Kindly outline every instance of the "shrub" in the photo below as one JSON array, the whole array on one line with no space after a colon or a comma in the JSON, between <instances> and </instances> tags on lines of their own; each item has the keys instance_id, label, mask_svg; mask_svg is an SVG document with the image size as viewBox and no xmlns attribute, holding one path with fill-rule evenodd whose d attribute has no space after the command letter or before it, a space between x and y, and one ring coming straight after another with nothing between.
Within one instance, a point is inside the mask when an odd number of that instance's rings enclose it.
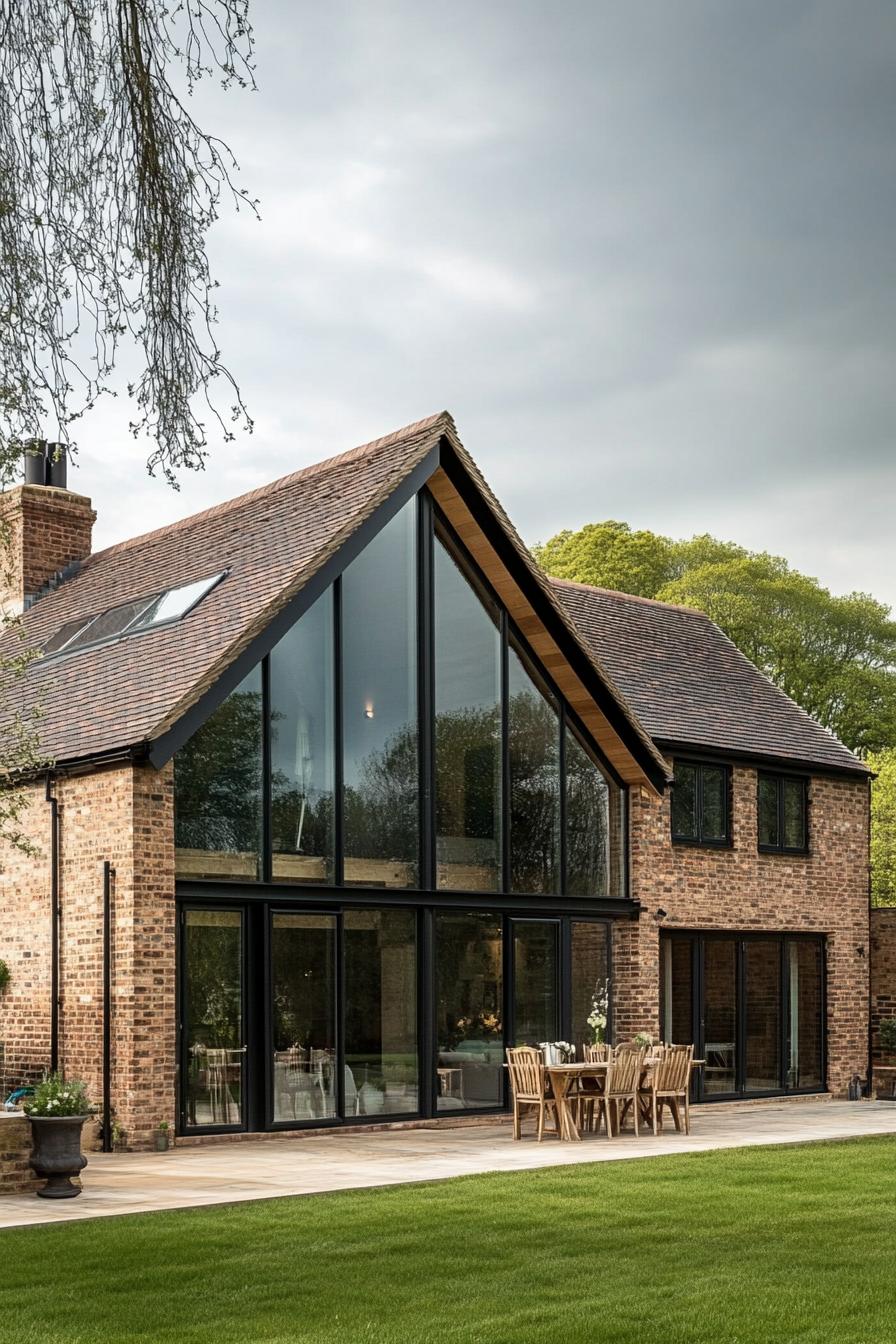
<instances>
[{"instance_id":1,"label":"shrub","mask_svg":"<svg viewBox=\"0 0 896 1344\"><path fill-rule=\"evenodd\" d=\"M4 991L8 985L11 977L8 965L4 960L0 959L0 994Z\"/></svg>"},{"instance_id":2,"label":"shrub","mask_svg":"<svg viewBox=\"0 0 896 1344\"><path fill-rule=\"evenodd\" d=\"M29 1116L56 1118L91 1114L93 1108L87 1095L85 1083L77 1079L66 1079L59 1073L50 1073L35 1087L34 1094L23 1103L24 1109Z\"/></svg>"},{"instance_id":3,"label":"shrub","mask_svg":"<svg viewBox=\"0 0 896 1344\"><path fill-rule=\"evenodd\" d=\"M882 1019L879 1029L879 1037L882 1048L888 1051L896 1052L896 1017Z\"/></svg>"}]
</instances>

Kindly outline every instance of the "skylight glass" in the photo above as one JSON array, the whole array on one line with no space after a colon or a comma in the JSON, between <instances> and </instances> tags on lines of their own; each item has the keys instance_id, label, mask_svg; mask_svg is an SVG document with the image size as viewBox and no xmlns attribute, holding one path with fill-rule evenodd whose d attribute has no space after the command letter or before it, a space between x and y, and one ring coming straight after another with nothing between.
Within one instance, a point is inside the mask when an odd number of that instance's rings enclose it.
<instances>
[{"instance_id":1,"label":"skylight glass","mask_svg":"<svg viewBox=\"0 0 896 1344\"><path fill-rule=\"evenodd\" d=\"M224 571L209 577L112 607L101 613L75 619L62 626L43 647L44 655L67 652L94 646L116 638L180 619L189 613L224 576Z\"/></svg>"}]
</instances>

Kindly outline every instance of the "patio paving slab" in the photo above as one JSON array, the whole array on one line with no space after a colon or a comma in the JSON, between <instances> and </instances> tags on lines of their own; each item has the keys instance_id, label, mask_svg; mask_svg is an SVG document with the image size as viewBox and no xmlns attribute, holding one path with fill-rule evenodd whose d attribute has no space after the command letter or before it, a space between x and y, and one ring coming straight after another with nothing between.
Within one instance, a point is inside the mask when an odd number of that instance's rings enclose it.
<instances>
[{"instance_id":1,"label":"patio paving slab","mask_svg":"<svg viewBox=\"0 0 896 1344\"><path fill-rule=\"evenodd\" d=\"M551 1135L540 1145L533 1139L514 1143L508 1123L467 1127L379 1131L358 1135L332 1134L179 1148L165 1154L90 1154L80 1198L54 1204L29 1194L0 1197L0 1228L410 1183L490 1172L502 1172L763 1145L789 1144L896 1134L896 1106L883 1103L826 1101L693 1109L690 1136L668 1129L660 1137L626 1134L609 1142L603 1133L578 1143L560 1143Z\"/></svg>"}]
</instances>

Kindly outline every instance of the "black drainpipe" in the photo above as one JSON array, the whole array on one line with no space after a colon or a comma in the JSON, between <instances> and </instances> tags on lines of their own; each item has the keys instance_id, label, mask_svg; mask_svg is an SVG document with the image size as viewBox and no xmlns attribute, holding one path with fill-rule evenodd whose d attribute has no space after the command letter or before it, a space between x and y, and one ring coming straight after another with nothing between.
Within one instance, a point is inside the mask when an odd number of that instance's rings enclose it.
<instances>
[{"instance_id":1,"label":"black drainpipe","mask_svg":"<svg viewBox=\"0 0 896 1344\"><path fill-rule=\"evenodd\" d=\"M51 960L50 1071L56 1072L59 1066L60 949L59 856L59 802L52 792L52 774L47 770L45 797L51 809L50 840L51 864Z\"/></svg>"},{"instance_id":2,"label":"black drainpipe","mask_svg":"<svg viewBox=\"0 0 896 1344\"><path fill-rule=\"evenodd\" d=\"M113 868L107 859L103 866L103 979L102 1012L103 1048L102 1081L102 1112L103 1116L102 1139L102 1152L112 1152L111 1085L111 983L112 977L111 954L111 908Z\"/></svg>"}]
</instances>

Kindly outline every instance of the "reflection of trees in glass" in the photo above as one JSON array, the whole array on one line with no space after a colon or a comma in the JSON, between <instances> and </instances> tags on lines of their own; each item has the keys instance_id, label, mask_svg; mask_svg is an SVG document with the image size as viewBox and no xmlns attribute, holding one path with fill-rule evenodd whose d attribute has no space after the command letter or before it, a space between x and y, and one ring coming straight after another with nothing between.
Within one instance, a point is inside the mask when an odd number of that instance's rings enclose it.
<instances>
[{"instance_id":1,"label":"reflection of trees in glass","mask_svg":"<svg viewBox=\"0 0 896 1344\"><path fill-rule=\"evenodd\" d=\"M436 768L437 778L436 801L436 830L438 836L493 840L499 835L498 803L500 792L500 709L468 707L437 713L435 720Z\"/></svg>"},{"instance_id":2,"label":"reflection of trees in glass","mask_svg":"<svg viewBox=\"0 0 896 1344\"><path fill-rule=\"evenodd\" d=\"M360 763L357 784L344 786L345 834L351 837L351 856L394 861L416 865L418 857L418 738L416 726L405 725L388 739L382 748L369 753Z\"/></svg>"},{"instance_id":3,"label":"reflection of trees in glass","mask_svg":"<svg viewBox=\"0 0 896 1344\"><path fill-rule=\"evenodd\" d=\"M437 1029L439 1050L450 1050L466 1039L500 1043L502 1035L502 955L501 922L492 915L460 915L439 915L437 919L436 942L437 977Z\"/></svg>"},{"instance_id":4,"label":"reflection of trees in glass","mask_svg":"<svg viewBox=\"0 0 896 1344\"><path fill-rule=\"evenodd\" d=\"M240 950L241 932L238 915L233 922L225 925L195 924L188 919L186 927L186 950L189 1020L188 1038L190 1045L200 1044L209 1047L240 1048L241 1002Z\"/></svg>"},{"instance_id":5,"label":"reflection of trees in glass","mask_svg":"<svg viewBox=\"0 0 896 1344\"><path fill-rule=\"evenodd\" d=\"M566 774L567 893L573 895L606 895L609 887L609 790L606 780L574 735L567 730L565 760Z\"/></svg>"},{"instance_id":6,"label":"reflection of trees in glass","mask_svg":"<svg viewBox=\"0 0 896 1344\"><path fill-rule=\"evenodd\" d=\"M559 889L560 773L559 764L559 722L553 707L532 686L511 696L509 703L511 836L511 887L513 891L531 893L556 893Z\"/></svg>"},{"instance_id":7,"label":"reflection of trees in glass","mask_svg":"<svg viewBox=\"0 0 896 1344\"><path fill-rule=\"evenodd\" d=\"M177 846L208 851L259 851L261 826L261 756L262 726L260 673L256 670L211 716L175 756L175 826Z\"/></svg>"}]
</instances>

